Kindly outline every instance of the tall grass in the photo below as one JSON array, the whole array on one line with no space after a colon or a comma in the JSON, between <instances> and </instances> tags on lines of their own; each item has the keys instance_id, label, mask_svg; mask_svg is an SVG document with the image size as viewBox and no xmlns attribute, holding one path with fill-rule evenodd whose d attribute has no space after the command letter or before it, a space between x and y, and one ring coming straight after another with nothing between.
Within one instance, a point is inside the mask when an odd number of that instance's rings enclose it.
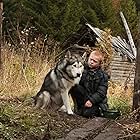
<instances>
[{"instance_id":1,"label":"tall grass","mask_svg":"<svg viewBox=\"0 0 140 140\"><path fill-rule=\"evenodd\" d=\"M117 83L109 82L108 95L108 103L110 108L112 109L116 109L120 111L122 115L124 115L130 113L132 110L132 101L133 91L133 87L129 85L124 85L124 83Z\"/></svg>"},{"instance_id":2,"label":"tall grass","mask_svg":"<svg viewBox=\"0 0 140 140\"><path fill-rule=\"evenodd\" d=\"M0 98L10 97L34 94L40 87L46 74L55 63L55 57L58 53L60 51L59 48L53 47L55 48L51 49L51 53L50 54L50 50L46 50L44 54L43 50L37 53L35 51L31 50L30 51L25 49L25 47L28 48L30 48L30 46L25 46L19 50L15 49L15 46L9 46L6 42L2 50L2 69L0 77L0 93L1 97ZM43 47L45 46L40 46Z\"/></svg>"}]
</instances>

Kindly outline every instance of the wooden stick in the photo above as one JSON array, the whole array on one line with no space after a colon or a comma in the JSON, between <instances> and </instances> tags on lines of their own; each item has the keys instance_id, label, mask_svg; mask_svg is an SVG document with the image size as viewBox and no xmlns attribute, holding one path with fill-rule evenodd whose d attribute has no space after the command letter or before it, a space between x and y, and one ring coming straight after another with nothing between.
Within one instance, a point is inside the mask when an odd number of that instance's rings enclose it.
<instances>
[{"instance_id":1,"label":"wooden stick","mask_svg":"<svg viewBox=\"0 0 140 140\"><path fill-rule=\"evenodd\" d=\"M132 36L129 28L126 20L122 12L120 12L120 15L124 24L125 29L128 37L131 48L133 53L135 57L136 60L136 49Z\"/></svg>"}]
</instances>

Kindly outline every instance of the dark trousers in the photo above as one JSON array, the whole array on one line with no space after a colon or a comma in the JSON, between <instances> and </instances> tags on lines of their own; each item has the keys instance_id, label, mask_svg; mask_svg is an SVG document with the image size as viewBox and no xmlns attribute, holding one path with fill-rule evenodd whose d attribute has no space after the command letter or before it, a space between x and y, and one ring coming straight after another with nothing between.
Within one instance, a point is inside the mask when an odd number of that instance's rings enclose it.
<instances>
[{"instance_id":1,"label":"dark trousers","mask_svg":"<svg viewBox=\"0 0 140 140\"><path fill-rule=\"evenodd\" d=\"M77 114L88 118L96 116L100 116L100 112L99 107L100 106L94 105L91 107L85 107L85 103L88 99L88 94L84 87L83 87L80 85L75 85L75 86L71 88L70 93L74 102L75 113Z\"/></svg>"}]
</instances>

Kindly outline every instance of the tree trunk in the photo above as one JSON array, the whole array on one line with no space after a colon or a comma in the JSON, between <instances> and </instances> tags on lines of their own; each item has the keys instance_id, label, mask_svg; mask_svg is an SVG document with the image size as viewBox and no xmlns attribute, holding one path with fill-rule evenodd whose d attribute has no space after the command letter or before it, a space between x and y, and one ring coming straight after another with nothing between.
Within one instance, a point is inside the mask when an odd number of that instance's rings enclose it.
<instances>
[{"instance_id":1,"label":"tree trunk","mask_svg":"<svg viewBox=\"0 0 140 140\"><path fill-rule=\"evenodd\" d=\"M2 40L2 23L3 17L2 16L3 8L3 4L2 0L0 0L0 72L2 68L2 53L1 55L2 51L2 43L3 45Z\"/></svg>"},{"instance_id":2,"label":"tree trunk","mask_svg":"<svg viewBox=\"0 0 140 140\"><path fill-rule=\"evenodd\" d=\"M140 38L138 41L137 51L136 64L135 76L134 83L134 88L133 103L133 110L134 110L140 107Z\"/></svg>"},{"instance_id":3,"label":"tree trunk","mask_svg":"<svg viewBox=\"0 0 140 140\"><path fill-rule=\"evenodd\" d=\"M134 90L133 101L133 105L132 109L134 110L140 107L140 11L139 14L139 36L137 48L136 64L135 76L134 83Z\"/></svg>"}]
</instances>

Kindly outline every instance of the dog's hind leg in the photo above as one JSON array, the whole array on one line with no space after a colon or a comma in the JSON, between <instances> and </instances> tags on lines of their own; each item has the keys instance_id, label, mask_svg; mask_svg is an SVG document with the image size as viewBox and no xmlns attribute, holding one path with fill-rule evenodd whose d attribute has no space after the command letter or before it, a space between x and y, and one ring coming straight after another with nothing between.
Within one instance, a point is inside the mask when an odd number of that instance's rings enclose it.
<instances>
[{"instance_id":1,"label":"dog's hind leg","mask_svg":"<svg viewBox=\"0 0 140 140\"><path fill-rule=\"evenodd\" d=\"M68 114L73 114L73 112L71 108L69 96L67 91L66 93L61 93L62 99L65 106Z\"/></svg>"},{"instance_id":2,"label":"dog's hind leg","mask_svg":"<svg viewBox=\"0 0 140 140\"><path fill-rule=\"evenodd\" d=\"M39 97L36 97L35 101L36 99L35 104L35 108L37 109L41 107L42 106L42 102L43 96L41 94Z\"/></svg>"},{"instance_id":3,"label":"dog's hind leg","mask_svg":"<svg viewBox=\"0 0 140 140\"><path fill-rule=\"evenodd\" d=\"M44 91L42 95L43 95L43 104L41 108L41 109L45 109L48 105L50 102L50 96L49 92L45 91Z\"/></svg>"}]
</instances>

